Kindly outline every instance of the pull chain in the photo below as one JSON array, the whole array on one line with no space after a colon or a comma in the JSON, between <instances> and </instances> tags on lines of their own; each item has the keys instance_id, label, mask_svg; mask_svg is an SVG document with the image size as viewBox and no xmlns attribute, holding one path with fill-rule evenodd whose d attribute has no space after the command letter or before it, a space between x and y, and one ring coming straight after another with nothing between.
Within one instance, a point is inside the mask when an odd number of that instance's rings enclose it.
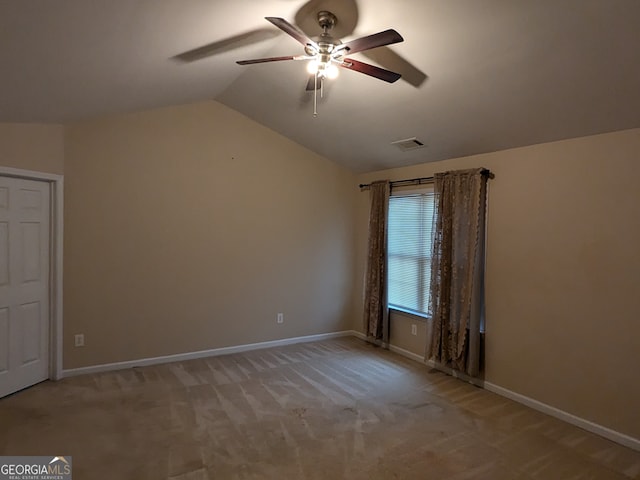
<instances>
[{"instance_id":1,"label":"pull chain","mask_svg":"<svg viewBox=\"0 0 640 480\"><path fill-rule=\"evenodd\" d=\"M317 93L318 87L317 82L318 84L318 76L317 71L314 75L314 102L313 106L314 110L313 112L313 116L316 117L318 116L317 109Z\"/></svg>"}]
</instances>

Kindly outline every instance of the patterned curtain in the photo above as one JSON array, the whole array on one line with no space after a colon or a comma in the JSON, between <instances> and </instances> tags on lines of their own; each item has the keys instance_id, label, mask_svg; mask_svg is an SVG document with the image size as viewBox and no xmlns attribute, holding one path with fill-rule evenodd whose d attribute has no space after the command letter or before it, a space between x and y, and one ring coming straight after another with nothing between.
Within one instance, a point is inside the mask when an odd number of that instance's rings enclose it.
<instances>
[{"instance_id":1,"label":"patterned curtain","mask_svg":"<svg viewBox=\"0 0 640 480\"><path fill-rule=\"evenodd\" d=\"M388 343L388 315L386 281L386 248L387 226L387 215L390 191L389 181L375 181L370 185L371 201L369 228L368 253L365 282L364 323L366 336Z\"/></svg>"},{"instance_id":2,"label":"patterned curtain","mask_svg":"<svg viewBox=\"0 0 640 480\"><path fill-rule=\"evenodd\" d=\"M440 364L474 377L478 376L480 371L480 333L483 314L484 244L487 176L483 174L484 168L440 173L434 176L436 202L429 314L433 320L427 344L427 357Z\"/></svg>"}]
</instances>

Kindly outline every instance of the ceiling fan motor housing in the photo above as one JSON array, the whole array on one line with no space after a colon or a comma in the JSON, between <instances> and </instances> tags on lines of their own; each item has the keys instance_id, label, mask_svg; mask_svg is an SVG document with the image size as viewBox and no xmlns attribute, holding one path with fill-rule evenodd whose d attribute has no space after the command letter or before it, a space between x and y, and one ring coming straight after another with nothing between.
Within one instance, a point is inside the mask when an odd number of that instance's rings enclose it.
<instances>
[{"instance_id":1,"label":"ceiling fan motor housing","mask_svg":"<svg viewBox=\"0 0 640 480\"><path fill-rule=\"evenodd\" d=\"M327 63L331 61L331 54L337 45L341 45L341 41L331 36L329 32L337 23L337 17L332 13L328 11L320 11L318 14L318 22L323 31L318 38L317 43L319 48L318 55L318 62Z\"/></svg>"}]
</instances>

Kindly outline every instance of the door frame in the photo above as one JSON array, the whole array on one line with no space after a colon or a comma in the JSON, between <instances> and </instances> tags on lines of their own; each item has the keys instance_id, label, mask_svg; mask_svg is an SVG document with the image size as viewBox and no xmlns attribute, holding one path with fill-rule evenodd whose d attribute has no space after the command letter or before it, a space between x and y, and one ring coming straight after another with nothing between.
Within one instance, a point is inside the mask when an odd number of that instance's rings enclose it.
<instances>
[{"instance_id":1,"label":"door frame","mask_svg":"<svg viewBox=\"0 0 640 480\"><path fill-rule=\"evenodd\" d=\"M50 186L50 217L49 276L49 379L58 380L63 378L63 265L63 194L64 188L63 175L0 166L0 176L47 182Z\"/></svg>"}]
</instances>

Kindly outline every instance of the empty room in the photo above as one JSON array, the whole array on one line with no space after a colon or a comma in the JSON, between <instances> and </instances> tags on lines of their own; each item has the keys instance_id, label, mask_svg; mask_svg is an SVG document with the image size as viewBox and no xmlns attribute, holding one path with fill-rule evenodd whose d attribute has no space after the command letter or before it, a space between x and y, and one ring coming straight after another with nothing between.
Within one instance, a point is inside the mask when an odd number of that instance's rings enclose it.
<instances>
[{"instance_id":1,"label":"empty room","mask_svg":"<svg viewBox=\"0 0 640 480\"><path fill-rule=\"evenodd\" d=\"M640 64L640 2L633 0L235 0L0 0L0 479L202 480L207 479L606 479L640 479Z\"/></svg>"}]
</instances>

